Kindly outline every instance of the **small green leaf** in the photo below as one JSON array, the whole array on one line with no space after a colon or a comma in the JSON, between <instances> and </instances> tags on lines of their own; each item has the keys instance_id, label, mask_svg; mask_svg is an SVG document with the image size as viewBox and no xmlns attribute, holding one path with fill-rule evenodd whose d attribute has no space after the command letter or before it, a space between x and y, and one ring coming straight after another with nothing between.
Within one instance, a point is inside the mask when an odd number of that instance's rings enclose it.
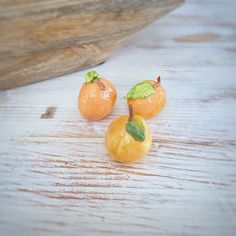
<instances>
[{"instance_id":1,"label":"small green leaf","mask_svg":"<svg viewBox=\"0 0 236 236\"><path fill-rule=\"evenodd\" d=\"M85 76L85 82L88 83L92 82L93 80L99 77L99 74L95 71L92 71L88 72Z\"/></svg>"},{"instance_id":2,"label":"small green leaf","mask_svg":"<svg viewBox=\"0 0 236 236\"><path fill-rule=\"evenodd\" d=\"M129 134L137 141L142 142L145 140L145 130L143 122L140 120L138 120L134 118L132 120L127 122L126 125L126 129Z\"/></svg>"},{"instance_id":3,"label":"small green leaf","mask_svg":"<svg viewBox=\"0 0 236 236\"><path fill-rule=\"evenodd\" d=\"M149 83L145 81L142 82L137 84L129 91L127 95L127 99L140 99L148 97L152 94L153 94L155 90L154 90L153 86Z\"/></svg>"}]
</instances>

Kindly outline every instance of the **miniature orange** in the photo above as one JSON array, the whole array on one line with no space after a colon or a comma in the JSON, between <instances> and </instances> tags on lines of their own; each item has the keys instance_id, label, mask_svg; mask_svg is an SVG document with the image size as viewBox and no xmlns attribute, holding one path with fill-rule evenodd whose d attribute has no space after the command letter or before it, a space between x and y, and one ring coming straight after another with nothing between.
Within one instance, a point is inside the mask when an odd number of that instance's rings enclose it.
<instances>
[{"instance_id":1,"label":"miniature orange","mask_svg":"<svg viewBox=\"0 0 236 236\"><path fill-rule=\"evenodd\" d=\"M134 110L134 113L139 115L145 118L149 118L154 116L160 112L163 108L166 102L166 94L164 89L161 85L160 76L158 76L157 81L149 80L144 81L135 85L129 92L127 95L127 103L128 105L132 105Z\"/></svg>"},{"instance_id":2,"label":"miniature orange","mask_svg":"<svg viewBox=\"0 0 236 236\"><path fill-rule=\"evenodd\" d=\"M86 74L85 78L85 82L82 86L79 94L78 101L78 107L81 114L86 118L90 120L98 120L102 119L108 115L111 111L115 103L117 96L116 90L112 84L112 83L102 77L101 79L96 71L91 71Z\"/></svg>"},{"instance_id":3,"label":"miniature orange","mask_svg":"<svg viewBox=\"0 0 236 236\"><path fill-rule=\"evenodd\" d=\"M132 162L142 159L148 152L150 148L152 141L152 135L150 130L146 122L141 116L137 115L133 115L132 104L129 107L130 114L121 116L112 121L108 128L105 139L105 144L109 154L113 159L119 162L125 163Z\"/></svg>"}]
</instances>

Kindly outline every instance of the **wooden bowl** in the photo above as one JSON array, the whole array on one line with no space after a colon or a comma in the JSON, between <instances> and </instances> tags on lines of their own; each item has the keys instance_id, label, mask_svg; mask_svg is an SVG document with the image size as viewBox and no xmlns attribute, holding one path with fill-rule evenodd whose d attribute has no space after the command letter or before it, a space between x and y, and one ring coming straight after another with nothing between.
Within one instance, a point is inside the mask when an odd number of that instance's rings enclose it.
<instances>
[{"instance_id":1,"label":"wooden bowl","mask_svg":"<svg viewBox=\"0 0 236 236\"><path fill-rule=\"evenodd\" d=\"M105 61L111 54L135 32L174 9L184 1L182 0L89 0L50 0L44 1L26 0L4 0L0 2L0 27L1 31L0 44L0 89L5 89L27 84L47 79L93 66Z\"/></svg>"}]
</instances>

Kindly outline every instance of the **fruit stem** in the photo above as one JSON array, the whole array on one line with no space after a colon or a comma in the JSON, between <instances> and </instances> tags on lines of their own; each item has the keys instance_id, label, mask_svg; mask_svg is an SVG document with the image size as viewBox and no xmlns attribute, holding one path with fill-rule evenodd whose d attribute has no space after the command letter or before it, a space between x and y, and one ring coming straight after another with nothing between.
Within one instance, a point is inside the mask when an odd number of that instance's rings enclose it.
<instances>
[{"instance_id":1,"label":"fruit stem","mask_svg":"<svg viewBox=\"0 0 236 236\"><path fill-rule=\"evenodd\" d=\"M157 80L153 86L155 88L156 88L160 85L161 81L161 79L159 75L158 74Z\"/></svg>"},{"instance_id":2,"label":"fruit stem","mask_svg":"<svg viewBox=\"0 0 236 236\"><path fill-rule=\"evenodd\" d=\"M93 80L93 82L98 84L98 85L101 90L105 90L105 88L106 88L104 84L100 79L96 78Z\"/></svg>"},{"instance_id":3,"label":"fruit stem","mask_svg":"<svg viewBox=\"0 0 236 236\"><path fill-rule=\"evenodd\" d=\"M91 71L87 73L86 72L85 78L85 82L88 83L92 82L93 80L99 77L99 74L95 71Z\"/></svg>"},{"instance_id":4,"label":"fruit stem","mask_svg":"<svg viewBox=\"0 0 236 236\"><path fill-rule=\"evenodd\" d=\"M133 111L133 107L130 103L129 108L129 116L128 120L131 121L132 121L134 115Z\"/></svg>"}]
</instances>

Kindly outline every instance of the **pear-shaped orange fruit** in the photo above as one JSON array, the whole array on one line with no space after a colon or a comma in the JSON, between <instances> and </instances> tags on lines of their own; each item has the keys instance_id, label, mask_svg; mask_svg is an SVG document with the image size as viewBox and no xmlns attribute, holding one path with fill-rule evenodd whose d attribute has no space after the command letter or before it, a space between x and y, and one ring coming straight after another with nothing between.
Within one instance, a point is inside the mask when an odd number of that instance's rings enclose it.
<instances>
[{"instance_id":1,"label":"pear-shaped orange fruit","mask_svg":"<svg viewBox=\"0 0 236 236\"><path fill-rule=\"evenodd\" d=\"M89 120L99 120L104 118L109 115L115 103L117 97L117 93L115 88L112 84L112 83L105 79L100 77L96 71L91 71L86 74L85 78L85 82L82 86L78 97L78 108L80 112L83 116Z\"/></svg>"}]
</instances>

